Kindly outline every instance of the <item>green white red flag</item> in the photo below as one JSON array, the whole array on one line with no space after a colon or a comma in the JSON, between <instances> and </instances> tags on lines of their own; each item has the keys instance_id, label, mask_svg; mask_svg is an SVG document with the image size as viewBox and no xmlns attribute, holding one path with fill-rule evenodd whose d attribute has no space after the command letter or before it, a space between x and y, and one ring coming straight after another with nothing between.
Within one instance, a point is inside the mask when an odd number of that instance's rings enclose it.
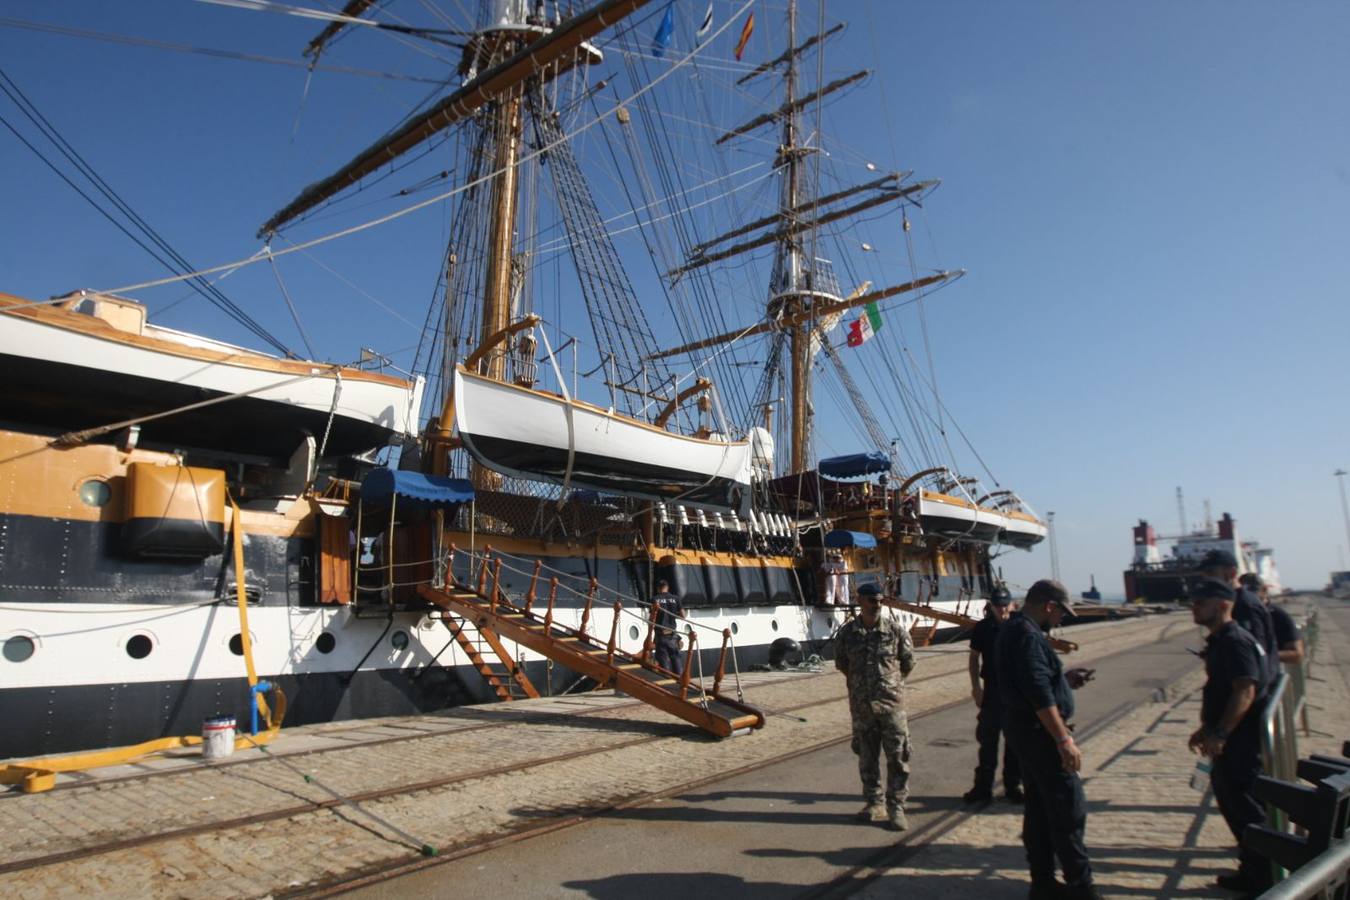
<instances>
[{"instance_id":1,"label":"green white red flag","mask_svg":"<svg viewBox=\"0 0 1350 900\"><path fill-rule=\"evenodd\" d=\"M872 337L881 329L883 322L877 303L869 301L864 308L866 314L851 322L847 338L847 346L856 347L860 346Z\"/></svg>"}]
</instances>

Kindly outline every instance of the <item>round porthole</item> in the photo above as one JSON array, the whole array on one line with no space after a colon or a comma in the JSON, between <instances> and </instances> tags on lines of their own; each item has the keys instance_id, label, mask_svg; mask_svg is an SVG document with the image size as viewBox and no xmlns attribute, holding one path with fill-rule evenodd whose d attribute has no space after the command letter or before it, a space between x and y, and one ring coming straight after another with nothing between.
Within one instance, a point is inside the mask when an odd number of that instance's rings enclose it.
<instances>
[{"instance_id":1,"label":"round porthole","mask_svg":"<svg viewBox=\"0 0 1350 900\"><path fill-rule=\"evenodd\" d=\"M407 648L409 643L409 635L404 631L400 630L394 632L391 636L391 644L397 650L401 651Z\"/></svg>"},{"instance_id":2,"label":"round porthole","mask_svg":"<svg viewBox=\"0 0 1350 900\"><path fill-rule=\"evenodd\" d=\"M630 626L628 633L631 640L638 640L640 634L639 629L636 625Z\"/></svg>"},{"instance_id":3,"label":"round porthole","mask_svg":"<svg viewBox=\"0 0 1350 900\"><path fill-rule=\"evenodd\" d=\"M106 482L96 479L85 480L80 486L78 492L81 502L91 507L100 507L108 503L111 498L111 489Z\"/></svg>"},{"instance_id":4,"label":"round porthole","mask_svg":"<svg viewBox=\"0 0 1350 900\"><path fill-rule=\"evenodd\" d=\"M128 639L125 645L125 649L128 656L134 659L144 659L150 654L153 648L153 641L148 635L142 634L137 634Z\"/></svg>"},{"instance_id":5,"label":"round porthole","mask_svg":"<svg viewBox=\"0 0 1350 900\"><path fill-rule=\"evenodd\" d=\"M243 642L240 634L236 633L229 639L229 648L231 653L237 656L243 656L244 651L243 646Z\"/></svg>"},{"instance_id":6,"label":"round porthole","mask_svg":"<svg viewBox=\"0 0 1350 900\"><path fill-rule=\"evenodd\" d=\"M771 619L771 627L772 631L777 632L779 629L779 622L775 619Z\"/></svg>"},{"instance_id":7,"label":"round porthole","mask_svg":"<svg viewBox=\"0 0 1350 900\"><path fill-rule=\"evenodd\" d=\"M27 661L35 653L35 644L31 637L24 635L16 635L6 639L3 645L3 656L8 661L16 663Z\"/></svg>"},{"instance_id":8,"label":"round porthole","mask_svg":"<svg viewBox=\"0 0 1350 900\"><path fill-rule=\"evenodd\" d=\"M731 634L741 634L741 627L734 622L731 622Z\"/></svg>"},{"instance_id":9,"label":"round porthole","mask_svg":"<svg viewBox=\"0 0 1350 900\"><path fill-rule=\"evenodd\" d=\"M315 647L320 653L327 654L332 652L336 644L336 639L330 632L322 632L315 641Z\"/></svg>"}]
</instances>

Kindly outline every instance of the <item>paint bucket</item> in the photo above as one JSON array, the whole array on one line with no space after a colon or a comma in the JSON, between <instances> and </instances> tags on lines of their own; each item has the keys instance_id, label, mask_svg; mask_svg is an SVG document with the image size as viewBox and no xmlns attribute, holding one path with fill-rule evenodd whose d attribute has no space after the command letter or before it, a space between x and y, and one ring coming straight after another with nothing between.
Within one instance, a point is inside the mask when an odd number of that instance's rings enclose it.
<instances>
[{"instance_id":1,"label":"paint bucket","mask_svg":"<svg viewBox=\"0 0 1350 900\"><path fill-rule=\"evenodd\" d=\"M234 752L236 720L231 716L220 716L204 720L202 735L203 739L203 759L219 759L230 756Z\"/></svg>"}]
</instances>

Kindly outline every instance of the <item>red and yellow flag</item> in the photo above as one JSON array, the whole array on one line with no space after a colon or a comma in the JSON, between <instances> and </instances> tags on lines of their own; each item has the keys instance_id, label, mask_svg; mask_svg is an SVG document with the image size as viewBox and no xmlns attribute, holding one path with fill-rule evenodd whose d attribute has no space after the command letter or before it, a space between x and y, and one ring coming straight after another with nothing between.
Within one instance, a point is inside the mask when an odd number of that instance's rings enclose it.
<instances>
[{"instance_id":1,"label":"red and yellow flag","mask_svg":"<svg viewBox=\"0 0 1350 900\"><path fill-rule=\"evenodd\" d=\"M740 62L754 28L754 14L751 10L742 29L735 51L735 59Z\"/></svg>"}]
</instances>

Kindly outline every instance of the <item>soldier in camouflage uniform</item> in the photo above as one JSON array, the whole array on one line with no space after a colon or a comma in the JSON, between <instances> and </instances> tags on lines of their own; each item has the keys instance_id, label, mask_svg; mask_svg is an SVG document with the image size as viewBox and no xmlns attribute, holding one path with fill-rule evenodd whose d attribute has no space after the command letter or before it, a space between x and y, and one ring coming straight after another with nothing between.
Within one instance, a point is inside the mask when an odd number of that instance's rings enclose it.
<instances>
[{"instance_id":1,"label":"soldier in camouflage uniform","mask_svg":"<svg viewBox=\"0 0 1350 900\"><path fill-rule=\"evenodd\" d=\"M891 617L881 615L880 588L874 584L866 584L857 589L861 612L839 630L835 666L846 675L853 732L853 748L859 758L859 770L867 804L857 817L866 822L880 821L884 817L892 830L903 831L908 827L902 806L907 796L911 745L901 692L902 681L913 670L915 663L912 640L907 630ZM887 788L883 799L880 781L879 754L884 751L887 763Z\"/></svg>"}]
</instances>

